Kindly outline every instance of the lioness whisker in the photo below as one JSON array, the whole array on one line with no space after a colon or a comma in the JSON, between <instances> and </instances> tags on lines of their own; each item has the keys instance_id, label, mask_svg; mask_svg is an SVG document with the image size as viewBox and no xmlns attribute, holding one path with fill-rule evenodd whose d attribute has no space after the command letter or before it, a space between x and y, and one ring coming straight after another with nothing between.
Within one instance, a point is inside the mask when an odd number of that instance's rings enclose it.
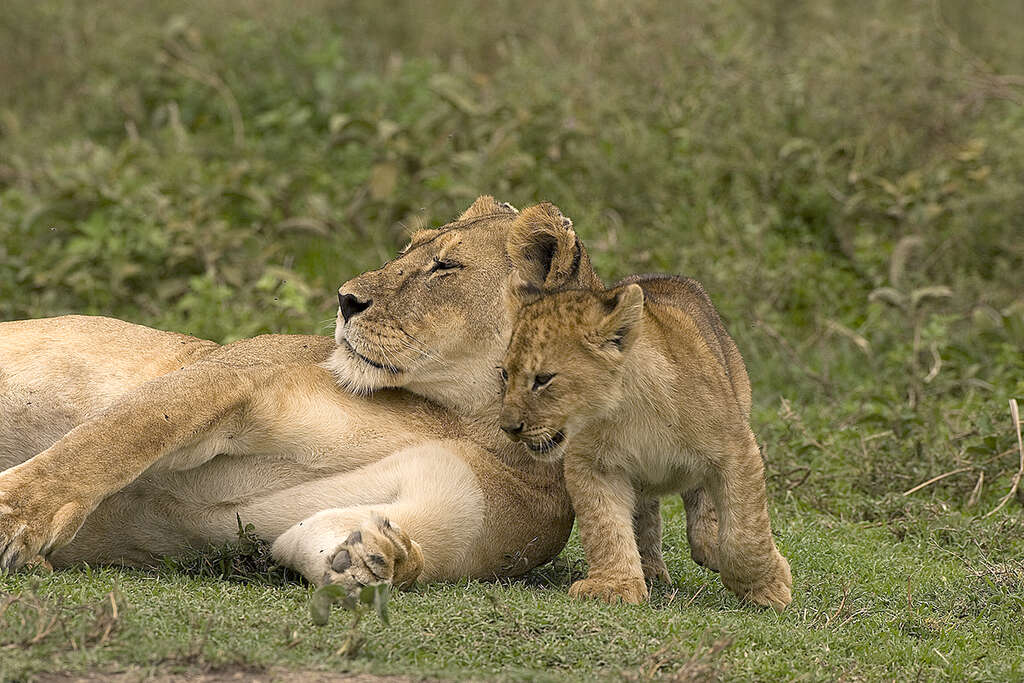
<instances>
[{"instance_id":1,"label":"lioness whisker","mask_svg":"<svg viewBox=\"0 0 1024 683\"><path fill-rule=\"evenodd\" d=\"M399 340L395 340L406 344L408 348L419 353L423 356L429 358L447 368L450 364L429 351L425 347L418 339L401 328L396 328L409 339L407 341Z\"/></svg>"}]
</instances>

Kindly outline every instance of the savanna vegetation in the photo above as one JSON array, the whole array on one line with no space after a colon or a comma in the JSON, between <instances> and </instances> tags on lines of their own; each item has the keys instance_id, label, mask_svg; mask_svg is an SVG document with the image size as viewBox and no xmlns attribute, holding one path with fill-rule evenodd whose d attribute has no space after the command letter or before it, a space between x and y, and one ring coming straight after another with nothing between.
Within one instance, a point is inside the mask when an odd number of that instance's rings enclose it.
<instances>
[{"instance_id":1,"label":"savanna vegetation","mask_svg":"<svg viewBox=\"0 0 1024 683\"><path fill-rule=\"evenodd\" d=\"M795 602L781 615L745 607L687 557L681 503L665 507L665 545L675 586L657 589L649 607L570 602L566 587L586 570L576 538L555 562L516 582L439 585L391 596L387 625L372 607L357 607L362 648L345 650L352 619L337 612L325 627L313 624L309 588L266 566L263 548L244 533L240 545L149 572L94 568L0 576L0 679L24 680L48 671L129 671L134 675L229 668L553 680L581 678L1016 680L1024 679L1024 497L1005 498L1022 457L1007 401L1024 395L1024 6L1015 0L722 1L412 2L221 2L8 0L0 13L0 320L79 312L107 315L223 341L269 332L330 333L337 284L391 257L412 228L448 221L482 192L519 206L550 199L572 217L606 282L632 272L680 272L703 280L746 358L754 388L754 426L763 445L778 545L793 565Z\"/></svg>"}]
</instances>

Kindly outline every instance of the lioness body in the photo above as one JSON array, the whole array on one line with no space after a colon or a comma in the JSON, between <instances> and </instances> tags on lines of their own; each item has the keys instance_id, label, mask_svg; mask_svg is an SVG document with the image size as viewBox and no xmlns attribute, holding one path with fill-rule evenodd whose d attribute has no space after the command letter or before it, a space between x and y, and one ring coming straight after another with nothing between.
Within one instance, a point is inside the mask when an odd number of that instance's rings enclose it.
<instances>
[{"instance_id":1,"label":"lioness body","mask_svg":"<svg viewBox=\"0 0 1024 683\"><path fill-rule=\"evenodd\" d=\"M0 567L17 568L41 552L59 564L76 561L150 563L158 556L234 537L237 514L273 543L274 556L316 583L357 584L519 574L553 556L565 544L573 516L558 469L534 461L497 431L499 383L494 371L510 334L515 303L506 296L516 269L537 269L558 285L601 287L570 224L536 221L483 196L453 224L417 235L400 257L343 285L339 301L359 301L358 309L341 306L335 341L321 337L265 336L224 346L109 319L72 317L0 324L0 469L0 543Z\"/></svg>"},{"instance_id":2,"label":"lioness body","mask_svg":"<svg viewBox=\"0 0 1024 683\"><path fill-rule=\"evenodd\" d=\"M236 407L215 407L207 417L211 427L200 438L169 453L136 480L99 504L72 541L50 555L55 566L74 562L147 564L156 557L234 538L237 514L271 541L305 518L330 508L374 505L415 539L426 533L420 514L430 526L447 519L446 536L430 542L423 581L520 572L525 568L503 556L521 547L529 565L558 551L567 518L551 481L531 480L530 468L513 468L476 443L464 426L434 404L404 392L386 391L369 398L341 390L321 364L335 347L328 337L266 336L223 347L106 318L70 317L0 324L0 367L6 368L0 438L7 468L47 448L64 434L136 393L148 394L145 383L193 365L244 366L250 387ZM196 412L209 397L197 393L160 406L172 421L183 411ZM422 505L412 514L389 514L384 501L401 497ZM19 346L43 341L44 352L27 364ZM130 345L135 340L147 355L111 353L113 345ZM509 527L508 508L528 517L518 531ZM46 378L47 365L60 355L64 373ZM508 539L507 547L480 542L479 537ZM57 483L51 478L53 494L71 497ZM87 362L91 353L104 357L104 364ZM414 495L420 486L431 490L420 500ZM403 485L412 490L398 496Z\"/></svg>"},{"instance_id":3,"label":"lioness body","mask_svg":"<svg viewBox=\"0 0 1024 683\"><path fill-rule=\"evenodd\" d=\"M790 602L791 575L787 561L778 553L771 535L760 452L749 426L750 386L742 359L699 283L684 278L632 277L605 293L569 291L547 295L523 307L504 361L508 379L501 418L503 427L546 460L563 456L566 482L575 507L590 568L588 578L573 585L571 593L637 602L647 599L646 578L668 578L661 554L658 496L678 492L688 499L709 497L717 513L717 543L706 545L707 530L695 530L692 524L710 524L714 515L687 521L697 558L719 568L726 587L758 604L783 607Z\"/></svg>"}]
</instances>

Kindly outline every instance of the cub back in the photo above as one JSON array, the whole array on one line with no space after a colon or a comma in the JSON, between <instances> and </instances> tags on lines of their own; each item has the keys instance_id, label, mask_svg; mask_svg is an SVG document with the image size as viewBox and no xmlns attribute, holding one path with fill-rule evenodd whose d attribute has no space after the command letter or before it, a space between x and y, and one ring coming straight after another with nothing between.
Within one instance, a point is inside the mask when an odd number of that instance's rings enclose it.
<instances>
[{"instance_id":1,"label":"cub back","mask_svg":"<svg viewBox=\"0 0 1024 683\"><path fill-rule=\"evenodd\" d=\"M643 290L648 310L657 317L657 307L666 306L677 310L692 320L702 339L728 376L737 400L745 418L749 419L751 406L751 388L743 359L735 343L727 331L715 307L700 282L692 278L671 275L651 274L639 274L629 276L616 283L612 289L631 284L638 284ZM673 326L670 321L665 321L665 328L671 330Z\"/></svg>"}]
</instances>

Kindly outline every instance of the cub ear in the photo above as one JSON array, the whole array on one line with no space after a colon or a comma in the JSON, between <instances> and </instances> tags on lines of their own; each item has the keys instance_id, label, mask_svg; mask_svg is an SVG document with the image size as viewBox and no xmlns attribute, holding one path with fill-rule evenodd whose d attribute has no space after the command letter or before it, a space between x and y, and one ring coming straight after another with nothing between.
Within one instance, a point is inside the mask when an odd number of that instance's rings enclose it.
<instances>
[{"instance_id":1,"label":"cub ear","mask_svg":"<svg viewBox=\"0 0 1024 683\"><path fill-rule=\"evenodd\" d=\"M506 202L497 202L492 195L482 195L477 198L472 205L468 208L459 216L458 220L465 220L495 214L509 214L513 215L518 212L512 205Z\"/></svg>"},{"instance_id":2,"label":"cub ear","mask_svg":"<svg viewBox=\"0 0 1024 683\"><path fill-rule=\"evenodd\" d=\"M603 316L591 340L602 349L612 349L623 352L630 349L640 334L644 308L644 292L638 284L633 283L610 291L604 299Z\"/></svg>"},{"instance_id":3,"label":"cub ear","mask_svg":"<svg viewBox=\"0 0 1024 683\"><path fill-rule=\"evenodd\" d=\"M514 288L524 292L556 289L570 285L576 278L579 271L582 254L582 247L572 226L572 221L551 203L543 203L525 209L519 213L510 230L506 246L506 252L512 262L514 275Z\"/></svg>"}]
</instances>

